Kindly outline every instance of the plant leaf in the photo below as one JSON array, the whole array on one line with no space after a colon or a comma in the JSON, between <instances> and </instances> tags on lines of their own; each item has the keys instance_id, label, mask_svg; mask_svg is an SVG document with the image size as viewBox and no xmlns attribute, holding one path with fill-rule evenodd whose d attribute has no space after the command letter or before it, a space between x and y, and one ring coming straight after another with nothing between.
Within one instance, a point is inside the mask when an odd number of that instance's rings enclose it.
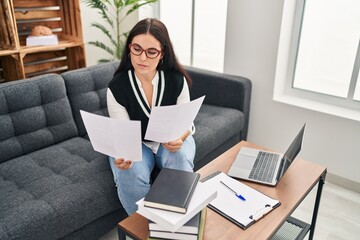
<instances>
[{"instance_id":1,"label":"plant leaf","mask_svg":"<svg viewBox=\"0 0 360 240\"><path fill-rule=\"evenodd\" d=\"M92 23L91 26L92 26L99 29L100 30L105 34L114 46L115 48L118 44L114 39L112 36L112 35L106 28L106 27L98 23Z\"/></svg>"},{"instance_id":2,"label":"plant leaf","mask_svg":"<svg viewBox=\"0 0 360 240\"><path fill-rule=\"evenodd\" d=\"M91 41L89 42L88 43L88 44L98 47L102 49L107 52L113 56L114 56L114 51L103 43L98 41Z\"/></svg>"},{"instance_id":3,"label":"plant leaf","mask_svg":"<svg viewBox=\"0 0 360 240\"><path fill-rule=\"evenodd\" d=\"M108 0L82 0L82 2L84 2L86 6L89 6L90 8L97 9L98 11L98 12L105 21L108 22L111 27L113 27L113 21L108 14L109 10L108 6L104 3L111 4Z\"/></svg>"},{"instance_id":4,"label":"plant leaf","mask_svg":"<svg viewBox=\"0 0 360 240\"><path fill-rule=\"evenodd\" d=\"M100 59L99 58L98 63L106 63L112 61L112 59Z\"/></svg>"},{"instance_id":5,"label":"plant leaf","mask_svg":"<svg viewBox=\"0 0 360 240\"><path fill-rule=\"evenodd\" d=\"M118 26L127 16L146 4L154 3L159 0L80 0L87 6L94 9L97 9L101 17L104 21L110 25L110 29L103 25L97 22L91 23L91 26L98 29L110 40L112 48L103 43L99 41L94 41L88 42L89 44L100 48L109 53L112 56L108 59L101 59L97 62L107 62L111 60L117 59L121 59L121 55L125 46L124 45L129 33L127 32L120 34L120 30ZM119 14L125 8L130 8L125 14Z\"/></svg>"},{"instance_id":6,"label":"plant leaf","mask_svg":"<svg viewBox=\"0 0 360 240\"><path fill-rule=\"evenodd\" d=\"M126 2L129 2L127 6L130 5L132 5L132 7L127 11L126 16L130 14L138 9L142 6L152 3L156 2L158 0L148 0L144 1L132 0L130 0Z\"/></svg>"}]
</instances>

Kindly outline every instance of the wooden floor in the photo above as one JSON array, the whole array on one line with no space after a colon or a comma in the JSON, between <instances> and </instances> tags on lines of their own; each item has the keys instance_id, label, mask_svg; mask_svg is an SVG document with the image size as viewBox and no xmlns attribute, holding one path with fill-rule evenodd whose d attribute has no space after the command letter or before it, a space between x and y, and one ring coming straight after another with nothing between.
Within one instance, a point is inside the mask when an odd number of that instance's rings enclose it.
<instances>
[{"instance_id":1,"label":"wooden floor","mask_svg":"<svg viewBox=\"0 0 360 240\"><path fill-rule=\"evenodd\" d=\"M327 240L355 240L360 239L360 193L354 192L331 183L326 182L324 186L321 200L319 213L315 232L314 239ZM315 200L316 189L313 189L312 191L296 210L292 216L300 219L306 222L310 223L312 214L313 204ZM99 240L118 240L117 229L114 229Z\"/></svg>"}]
</instances>

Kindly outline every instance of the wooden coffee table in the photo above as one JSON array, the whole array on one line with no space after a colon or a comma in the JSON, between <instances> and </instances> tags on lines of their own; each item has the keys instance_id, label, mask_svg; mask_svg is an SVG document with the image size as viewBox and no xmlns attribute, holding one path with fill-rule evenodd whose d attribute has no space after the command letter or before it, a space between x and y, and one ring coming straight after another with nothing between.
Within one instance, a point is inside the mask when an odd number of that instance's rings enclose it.
<instances>
[{"instance_id":1,"label":"wooden coffee table","mask_svg":"<svg viewBox=\"0 0 360 240\"><path fill-rule=\"evenodd\" d=\"M272 187L259 184L242 181L245 184L273 198L280 200L281 205L247 229L243 230L209 208L207 210L207 214L205 223L204 240L235 239L267 239L274 235L276 232L294 211L317 183L318 185L317 194L314 206L312 222L310 226L310 232L309 239L312 239L313 235L323 186L326 174L326 168L318 164L303 160L298 157L293 163L276 187ZM198 171L203 178L217 171L222 171L227 173L230 167L241 147L256 147L260 149L264 148L248 142L242 141L221 155ZM125 239L125 236L129 236L134 239L146 240L149 234L147 218L135 213L122 221L118 225L119 235L119 239Z\"/></svg>"}]
</instances>

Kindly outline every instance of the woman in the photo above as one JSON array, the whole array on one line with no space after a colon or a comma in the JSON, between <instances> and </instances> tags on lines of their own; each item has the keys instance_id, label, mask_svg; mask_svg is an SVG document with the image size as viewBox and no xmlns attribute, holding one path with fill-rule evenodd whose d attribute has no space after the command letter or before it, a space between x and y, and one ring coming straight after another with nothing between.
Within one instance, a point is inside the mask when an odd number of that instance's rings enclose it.
<instances>
[{"instance_id":1,"label":"woman","mask_svg":"<svg viewBox=\"0 0 360 240\"><path fill-rule=\"evenodd\" d=\"M134 162L129 159L125 159L118 155L116 159L110 157L109 159L118 191L118 196L126 211L129 215L137 210L136 202L147 194L150 187L150 175L155 166L161 169L165 167L187 171L193 171L193 161L195 154L195 143L193 137L194 127L190 126L188 130L176 140L165 143L157 143L144 140L150 113L152 107L185 103L190 101L189 90L191 79L177 60L169 36L166 26L160 21L156 19L144 19L136 24L128 36L120 64L113 78L109 84L107 92L107 102L110 118L141 120L142 144L142 161Z\"/></svg>"}]
</instances>

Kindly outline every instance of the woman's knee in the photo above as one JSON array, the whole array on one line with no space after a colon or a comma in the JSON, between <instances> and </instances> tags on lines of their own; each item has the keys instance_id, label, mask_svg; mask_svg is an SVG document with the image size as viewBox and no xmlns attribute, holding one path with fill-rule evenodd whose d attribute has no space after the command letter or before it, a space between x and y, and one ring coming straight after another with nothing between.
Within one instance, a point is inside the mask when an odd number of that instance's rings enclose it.
<instances>
[{"instance_id":1,"label":"woman's knee","mask_svg":"<svg viewBox=\"0 0 360 240\"><path fill-rule=\"evenodd\" d=\"M161 164L163 164L159 167L165 167L179 169L183 170L190 171L194 168L193 162L194 158L192 154L183 150L184 149L181 149L176 152L167 154L162 156Z\"/></svg>"}]
</instances>

